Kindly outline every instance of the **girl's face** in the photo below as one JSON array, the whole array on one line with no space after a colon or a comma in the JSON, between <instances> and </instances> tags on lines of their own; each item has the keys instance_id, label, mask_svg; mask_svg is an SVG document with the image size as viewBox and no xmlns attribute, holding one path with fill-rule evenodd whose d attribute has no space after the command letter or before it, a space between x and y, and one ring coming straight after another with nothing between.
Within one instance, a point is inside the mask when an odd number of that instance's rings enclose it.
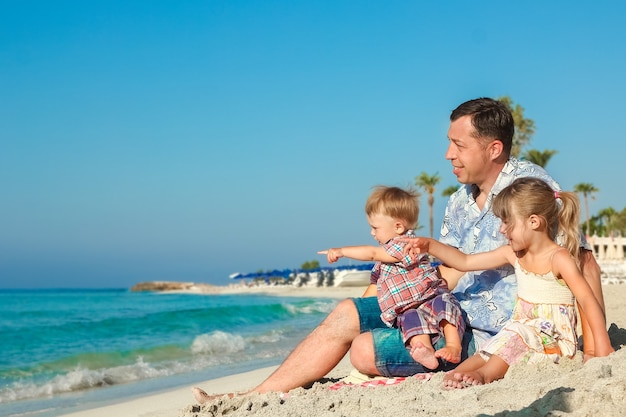
<instances>
[{"instance_id":1,"label":"girl's face","mask_svg":"<svg viewBox=\"0 0 626 417\"><path fill-rule=\"evenodd\" d=\"M377 213L367 217L371 228L371 234L380 244L384 244L393 238L401 235L406 231L402 223L387 215Z\"/></svg>"},{"instance_id":2,"label":"girl's face","mask_svg":"<svg viewBox=\"0 0 626 417\"><path fill-rule=\"evenodd\" d=\"M516 210L513 210L513 216L511 219L503 220L499 231L506 236L512 249L517 252L527 249L528 245L528 234L531 230L527 223L529 219L525 218L518 214Z\"/></svg>"}]
</instances>

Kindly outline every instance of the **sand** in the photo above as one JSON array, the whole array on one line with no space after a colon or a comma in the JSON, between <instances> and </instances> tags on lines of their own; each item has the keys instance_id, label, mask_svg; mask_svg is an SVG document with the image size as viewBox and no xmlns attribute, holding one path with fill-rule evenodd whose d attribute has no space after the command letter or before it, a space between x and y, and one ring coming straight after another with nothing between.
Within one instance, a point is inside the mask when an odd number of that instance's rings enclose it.
<instances>
[{"instance_id":1,"label":"sand","mask_svg":"<svg viewBox=\"0 0 626 417\"><path fill-rule=\"evenodd\" d=\"M345 385L335 391L329 388L351 373L352 368L345 358L324 380L307 389L299 388L288 393L250 394L233 398L224 397L204 405L195 404L189 387L156 394L112 405L68 415L74 417L102 417L106 416L153 417L255 416L262 415L282 417L293 416L402 416L407 415L432 416L565 416L626 416L626 348L619 348L626 343L626 285L604 285L610 337L616 352L607 357L593 359L583 365L581 356L571 359L563 359L560 364L517 365L511 368L504 379L487 385L457 390L442 390L442 373L435 374L428 382L410 378L383 386ZM276 368L272 367L197 384L210 394L242 391L254 387ZM336 292L340 297L357 295L363 289L345 288ZM326 296L332 296L334 289L321 289Z\"/></svg>"}]
</instances>

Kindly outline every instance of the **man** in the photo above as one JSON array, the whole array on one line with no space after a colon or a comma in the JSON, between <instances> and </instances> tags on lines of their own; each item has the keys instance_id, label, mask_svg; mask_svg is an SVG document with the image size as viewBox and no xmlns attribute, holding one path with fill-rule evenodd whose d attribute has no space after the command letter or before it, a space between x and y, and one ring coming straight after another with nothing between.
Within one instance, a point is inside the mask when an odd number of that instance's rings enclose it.
<instances>
[{"instance_id":1,"label":"man","mask_svg":"<svg viewBox=\"0 0 626 417\"><path fill-rule=\"evenodd\" d=\"M558 185L543 169L529 162L510 158L514 126L511 112L505 104L488 98L480 98L463 103L452 112L448 134L449 146L446 155L459 182L463 185L449 200L441 230L441 241L469 253L488 251L507 243L505 238L499 231L500 221L491 211L491 201L494 195L518 177L531 176L542 178L558 190ZM406 376L431 371L413 360L403 343L400 330L386 327L381 320L376 294L376 284L371 284L361 298L343 300L316 329L306 337L271 375L253 390L260 393L272 391L286 392L297 387L306 386L321 378L334 368L349 350L352 365L361 372L369 375ZM473 353L484 341L497 332L510 316L516 294L515 277L511 268L463 273L441 266L441 273L459 300L467 320L467 331L463 341L463 359ZM590 251L584 250L583 272L604 310L604 306L598 266ZM202 390L194 389L195 398L201 403L210 398ZM586 357L593 356L593 342L585 339L584 343ZM442 363L437 370L447 370L455 365ZM583 317L583 331L587 325Z\"/></svg>"},{"instance_id":2,"label":"man","mask_svg":"<svg viewBox=\"0 0 626 417\"><path fill-rule=\"evenodd\" d=\"M514 127L512 116L507 106L492 99L482 98L465 102L452 112L448 135L450 143L445 158L451 161L454 173L460 183L465 184L449 199L441 230L441 241L469 253L489 251L507 243L506 238L498 232L501 222L491 211L491 202L494 196L519 177L531 176L541 178L558 191L559 187L543 168L526 161L519 161L510 157ZM512 266L490 271L476 271L465 274L457 281L452 271L442 271L454 293L459 300L479 345L498 331L504 321L508 320L516 293L515 279ZM604 308L599 267L587 243L583 242L582 258L583 272L600 304ZM586 356L593 356L593 338L584 339L584 348ZM582 320L584 330L586 326L586 320ZM590 336L590 330L583 333Z\"/></svg>"}]
</instances>

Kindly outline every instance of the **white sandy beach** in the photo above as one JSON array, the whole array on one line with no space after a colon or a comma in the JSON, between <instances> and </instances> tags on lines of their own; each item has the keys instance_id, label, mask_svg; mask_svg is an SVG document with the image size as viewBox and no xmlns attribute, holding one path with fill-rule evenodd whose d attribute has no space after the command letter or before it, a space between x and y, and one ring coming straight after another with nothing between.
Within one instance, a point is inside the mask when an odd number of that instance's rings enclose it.
<instances>
[{"instance_id":1,"label":"white sandy beach","mask_svg":"<svg viewBox=\"0 0 626 417\"><path fill-rule=\"evenodd\" d=\"M572 360L565 359L559 364L521 365L511 368L505 379L484 386L448 391L441 388L443 373L435 374L430 381L422 382L412 377L392 385L367 387L356 385L347 385L333 391L329 388L351 372L352 368L346 359L325 378L309 389L296 389L287 394L251 394L230 399L226 397L201 406L194 403L190 386L147 396L102 407L66 415L66 417L103 417L114 416L137 417L195 417L225 415L236 416L334 416L357 417L373 415L398 416L413 414L423 416L531 416L542 415L563 416L626 416L626 349L619 347L626 344L626 285L604 285L607 319L612 344L617 351L608 357L593 359L583 366L581 355ZM271 367L233 376L207 381L198 385L211 394L216 393L244 391L253 387L276 368ZM266 287L260 292L301 295L303 291L320 296L341 298L360 295L362 288L326 288L314 289L304 288Z\"/></svg>"}]
</instances>

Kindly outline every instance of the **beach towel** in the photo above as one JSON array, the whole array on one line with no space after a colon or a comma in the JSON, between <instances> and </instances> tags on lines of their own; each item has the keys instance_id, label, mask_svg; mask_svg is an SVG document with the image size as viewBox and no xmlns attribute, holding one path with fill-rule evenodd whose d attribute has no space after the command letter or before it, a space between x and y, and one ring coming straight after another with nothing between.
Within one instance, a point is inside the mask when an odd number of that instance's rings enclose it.
<instances>
[{"instance_id":1,"label":"beach towel","mask_svg":"<svg viewBox=\"0 0 626 417\"><path fill-rule=\"evenodd\" d=\"M378 376L371 376L361 373L355 369L346 377L329 387L330 390L337 390L347 386L356 387L368 387L389 386L398 384L409 378L417 377L422 380L427 381L432 377L432 374L421 374L411 377L392 377L390 378Z\"/></svg>"}]
</instances>

